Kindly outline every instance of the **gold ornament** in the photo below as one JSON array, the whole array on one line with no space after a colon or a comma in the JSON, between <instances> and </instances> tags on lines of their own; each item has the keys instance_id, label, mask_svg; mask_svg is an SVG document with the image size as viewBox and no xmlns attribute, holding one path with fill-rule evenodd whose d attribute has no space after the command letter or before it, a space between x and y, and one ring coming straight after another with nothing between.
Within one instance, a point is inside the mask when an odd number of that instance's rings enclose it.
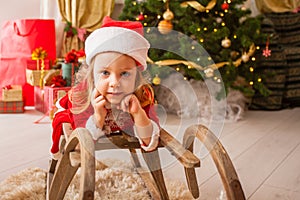
<instances>
[{"instance_id":1,"label":"gold ornament","mask_svg":"<svg viewBox=\"0 0 300 200\"><path fill-rule=\"evenodd\" d=\"M169 9L168 9L163 13L163 17L165 20L169 20L169 21L173 19L174 17L174 16L173 12Z\"/></svg>"},{"instance_id":2,"label":"gold ornament","mask_svg":"<svg viewBox=\"0 0 300 200\"><path fill-rule=\"evenodd\" d=\"M204 70L205 75L208 79L209 78L213 77L214 73L214 70L212 68L208 68Z\"/></svg>"},{"instance_id":3,"label":"gold ornament","mask_svg":"<svg viewBox=\"0 0 300 200\"><path fill-rule=\"evenodd\" d=\"M167 34L173 29L173 25L172 25L171 21L167 20L163 20L159 22L158 27L159 32L163 34Z\"/></svg>"},{"instance_id":4,"label":"gold ornament","mask_svg":"<svg viewBox=\"0 0 300 200\"><path fill-rule=\"evenodd\" d=\"M245 63L249 61L249 55L247 53L243 53L243 55L241 57L242 61Z\"/></svg>"},{"instance_id":5,"label":"gold ornament","mask_svg":"<svg viewBox=\"0 0 300 200\"><path fill-rule=\"evenodd\" d=\"M152 81L153 84L155 85L159 85L161 83L161 79L159 78L158 74L156 74Z\"/></svg>"},{"instance_id":6,"label":"gold ornament","mask_svg":"<svg viewBox=\"0 0 300 200\"><path fill-rule=\"evenodd\" d=\"M225 48L229 48L231 45L231 40L226 37L224 37L226 38L221 41L221 46Z\"/></svg>"}]
</instances>

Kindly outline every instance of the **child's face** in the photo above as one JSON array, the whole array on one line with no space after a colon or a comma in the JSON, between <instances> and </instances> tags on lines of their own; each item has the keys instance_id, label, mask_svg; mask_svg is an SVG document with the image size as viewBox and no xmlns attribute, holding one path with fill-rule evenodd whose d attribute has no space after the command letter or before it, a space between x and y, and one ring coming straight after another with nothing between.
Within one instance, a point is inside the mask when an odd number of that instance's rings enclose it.
<instances>
[{"instance_id":1,"label":"child's face","mask_svg":"<svg viewBox=\"0 0 300 200\"><path fill-rule=\"evenodd\" d=\"M94 65L94 72L93 70L95 88L99 91L99 93L105 97L107 101L113 104L119 104L124 97L129 94L133 93L135 89L135 83L136 79L137 71L136 63L134 59L126 55L115 52L105 52L95 56Z\"/></svg>"}]
</instances>

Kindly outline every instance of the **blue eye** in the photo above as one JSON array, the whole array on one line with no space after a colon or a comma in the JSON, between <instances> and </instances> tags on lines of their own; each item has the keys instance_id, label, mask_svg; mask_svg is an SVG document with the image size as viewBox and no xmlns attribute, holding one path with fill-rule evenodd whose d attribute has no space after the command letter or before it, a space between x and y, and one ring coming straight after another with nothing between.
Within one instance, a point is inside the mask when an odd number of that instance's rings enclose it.
<instances>
[{"instance_id":1,"label":"blue eye","mask_svg":"<svg viewBox=\"0 0 300 200\"><path fill-rule=\"evenodd\" d=\"M108 76L110 73L108 71L104 70L105 71L101 71L100 74L104 76Z\"/></svg>"},{"instance_id":2,"label":"blue eye","mask_svg":"<svg viewBox=\"0 0 300 200\"><path fill-rule=\"evenodd\" d=\"M128 77L132 74L129 72L125 72L127 71L123 72L122 71L121 76Z\"/></svg>"}]
</instances>

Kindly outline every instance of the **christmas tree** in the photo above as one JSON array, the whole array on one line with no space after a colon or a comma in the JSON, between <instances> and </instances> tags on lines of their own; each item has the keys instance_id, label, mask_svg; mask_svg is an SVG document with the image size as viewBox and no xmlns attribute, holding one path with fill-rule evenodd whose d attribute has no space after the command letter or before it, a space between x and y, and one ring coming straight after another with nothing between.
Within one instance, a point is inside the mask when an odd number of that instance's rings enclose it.
<instances>
[{"instance_id":1,"label":"christmas tree","mask_svg":"<svg viewBox=\"0 0 300 200\"><path fill-rule=\"evenodd\" d=\"M151 38L151 41L157 45L160 41L155 41L158 33L169 40L168 45L172 45L171 49L180 49L181 55L160 49L150 49L149 54L149 58L156 64L159 60L161 65L166 60L173 61L184 60L188 62L177 62L176 65L171 64L176 70L182 72L185 79L194 79L201 80L209 78L219 82L223 80L226 89L230 88L240 90L247 96L252 96L256 91L266 96L269 91L264 85L264 76L257 71L256 55L261 56L263 49L261 46L266 40L266 36L260 33L260 29L261 17L251 17L251 11L243 6L244 0L200 0L196 1L172 0L125 0L125 6L119 18L121 20L141 21L147 31L147 27L157 27L158 32L152 29L145 32L145 37ZM168 69L154 64L149 67L153 78L168 76ZM209 54L198 53L196 59L191 54L191 49L197 51L195 43L199 43ZM184 37L180 38L172 36L168 37L172 30L179 32L192 39L183 41ZM157 34L152 38L151 34ZM201 59L201 63L196 63ZM166 62L167 66L171 62Z\"/></svg>"}]
</instances>

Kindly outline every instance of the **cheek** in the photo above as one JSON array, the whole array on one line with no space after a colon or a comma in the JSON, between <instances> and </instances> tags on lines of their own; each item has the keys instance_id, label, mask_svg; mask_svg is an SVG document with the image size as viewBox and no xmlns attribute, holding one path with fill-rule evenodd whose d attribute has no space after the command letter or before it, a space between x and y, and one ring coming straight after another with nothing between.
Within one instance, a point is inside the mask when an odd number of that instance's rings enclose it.
<instances>
[{"instance_id":1,"label":"cheek","mask_svg":"<svg viewBox=\"0 0 300 200\"><path fill-rule=\"evenodd\" d=\"M123 88L127 91L132 92L136 89L135 86L135 79L130 79L132 80L127 80L122 83Z\"/></svg>"},{"instance_id":2,"label":"cheek","mask_svg":"<svg viewBox=\"0 0 300 200\"><path fill-rule=\"evenodd\" d=\"M95 87L101 94L105 95L107 90L108 84L105 84L107 83L103 80L99 79L96 80L96 78L94 82Z\"/></svg>"}]
</instances>

